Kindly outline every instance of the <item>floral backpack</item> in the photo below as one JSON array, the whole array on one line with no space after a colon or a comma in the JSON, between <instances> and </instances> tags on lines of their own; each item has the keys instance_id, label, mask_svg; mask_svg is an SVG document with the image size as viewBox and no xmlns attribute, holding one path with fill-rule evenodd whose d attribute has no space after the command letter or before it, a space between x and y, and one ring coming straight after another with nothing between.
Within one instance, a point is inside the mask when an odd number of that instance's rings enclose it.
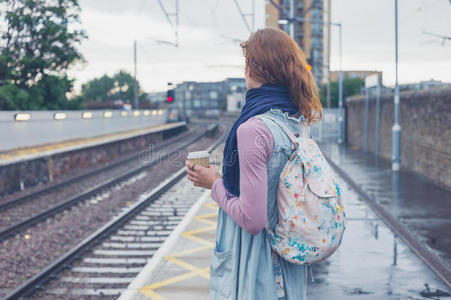
<instances>
[{"instance_id":1,"label":"floral backpack","mask_svg":"<svg viewBox=\"0 0 451 300\"><path fill-rule=\"evenodd\" d=\"M274 231L270 229L268 222L265 226L270 238L272 249L279 254L282 258L295 264L312 264L324 260L334 253L340 245L346 226L346 218L341 197L342 190L333 171L321 152L317 144L311 137L309 133L310 128L302 123L302 136L296 137L285 125L271 117L265 115L280 127L290 139L294 150L290 158L287 162L281 174L277 194L278 209L279 219Z\"/></svg>"}]
</instances>

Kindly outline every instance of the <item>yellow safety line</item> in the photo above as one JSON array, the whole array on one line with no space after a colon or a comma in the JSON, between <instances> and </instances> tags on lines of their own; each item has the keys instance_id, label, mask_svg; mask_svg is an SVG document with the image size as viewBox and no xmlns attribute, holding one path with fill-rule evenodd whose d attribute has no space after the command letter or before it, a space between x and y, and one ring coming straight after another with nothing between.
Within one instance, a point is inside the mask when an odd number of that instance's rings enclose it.
<instances>
[{"instance_id":1,"label":"yellow safety line","mask_svg":"<svg viewBox=\"0 0 451 300\"><path fill-rule=\"evenodd\" d=\"M181 236L188 238L204 245L196 248L185 250L168 255L163 258L168 261L190 272L179 275L157 282L151 284L140 289L139 292L154 300L167 300L155 292L156 289L197 276L210 280L209 267L201 269L188 263L180 258L188 254L198 252L213 248L215 244L205 239L195 236L197 234L216 229L216 222L204 218L209 218L217 215L217 211L215 212L194 217L195 220L211 225L211 226L181 233ZM202 206L216 210L218 207L216 203L209 203Z\"/></svg>"},{"instance_id":2,"label":"yellow safety line","mask_svg":"<svg viewBox=\"0 0 451 300\"><path fill-rule=\"evenodd\" d=\"M195 271L182 274L168 279L163 281L157 282L148 286L142 287L144 288L139 289L140 292L149 297L153 300L165 300L167 299L157 294L154 290L165 286L185 280L193 277L198 276L198 273L203 272L207 272L209 269L209 267L203 269L199 269L199 271Z\"/></svg>"},{"instance_id":3,"label":"yellow safety line","mask_svg":"<svg viewBox=\"0 0 451 300\"><path fill-rule=\"evenodd\" d=\"M209 226L211 227L207 227L198 229L192 231L188 231L181 234L182 236L186 236L194 234L200 233L211 230L213 226ZM201 221L200 219L199 221Z\"/></svg>"},{"instance_id":4,"label":"yellow safety line","mask_svg":"<svg viewBox=\"0 0 451 300\"><path fill-rule=\"evenodd\" d=\"M211 242L198 237L194 236L190 233L185 234L185 233L180 234L185 237L187 237L191 239L207 246L210 246L212 247L216 244ZM212 229L211 227L210 229ZM206 229L205 231L207 231Z\"/></svg>"},{"instance_id":5,"label":"yellow safety line","mask_svg":"<svg viewBox=\"0 0 451 300\"><path fill-rule=\"evenodd\" d=\"M143 288L139 290L141 293L149 297L150 299L155 300L166 300L166 298L162 297L152 290L150 290L146 288Z\"/></svg>"},{"instance_id":6,"label":"yellow safety line","mask_svg":"<svg viewBox=\"0 0 451 300\"><path fill-rule=\"evenodd\" d=\"M182 256L188 254L189 254L200 251L210 249L213 247L209 246L202 246L200 247L191 249L178 252L172 254L167 256L168 257Z\"/></svg>"},{"instance_id":7,"label":"yellow safety line","mask_svg":"<svg viewBox=\"0 0 451 300\"><path fill-rule=\"evenodd\" d=\"M208 220L202 219L204 218L199 218L195 217L196 220L209 224L214 225L212 226L216 226L216 222L214 221Z\"/></svg>"},{"instance_id":8,"label":"yellow safety line","mask_svg":"<svg viewBox=\"0 0 451 300\"><path fill-rule=\"evenodd\" d=\"M168 256L170 257L165 257L165 259L172 263L173 263L185 269L189 270L193 272L199 273L199 275L209 280L209 274L208 272L206 273L200 269L182 260L172 256Z\"/></svg>"},{"instance_id":9,"label":"yellow safety line","mask_svg":"<svg viewBox=\"0 0 451 300\"><path fill-rule=\"evenodd\" d=\"M209 208L217 208L218 206L218 204L214 202L209 203L205 204L202 206Z\"/></svg>"}]
</instances>

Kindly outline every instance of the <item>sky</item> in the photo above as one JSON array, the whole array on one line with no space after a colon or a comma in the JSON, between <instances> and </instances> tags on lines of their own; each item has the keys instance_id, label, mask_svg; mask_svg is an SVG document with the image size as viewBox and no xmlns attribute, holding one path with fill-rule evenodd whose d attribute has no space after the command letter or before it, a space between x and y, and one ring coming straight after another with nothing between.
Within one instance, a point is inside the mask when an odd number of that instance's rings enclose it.
<instances>
[{"instance_id":1,"label":"sky","mask_svg":"<svg viewBox=\"0 0 451 300\"><path fill-rule=\"evenodd\" d=\"M167 82L198 81L218 81L230 77L243 77L244 61L240 48L233 39L246 40L250 33L246 27L233 0L179 0L179 47L157 42L175 43L175 35L157 0L80 0L82 24L89 37L80 47L86 62L74 66L68 74L75 79L76 92L82 83L105 74L111 75L122 69L133 74L133 41L137 40L137 76L143 90L149 92L167 90ZM433 79L451 82L451 40L442 45L442 39L426 35L422 31L451 36L451 0L399 0L399 83L407 83ZM331 21L343 23L343 70L359 69L383 71L383 83L390 86L394 84L395 76L394 0L332 0ZM331 69L335 71L338 67L338 31L333 28L331 42ZM264 28L265 0L255 0L255 28ZM245 14L252 12L252 0L237 0ZM161 0L169 14L175 11L175 0ZM248 21L252 26L252 20L248 17Z\"/></svg>"}]
</instances>

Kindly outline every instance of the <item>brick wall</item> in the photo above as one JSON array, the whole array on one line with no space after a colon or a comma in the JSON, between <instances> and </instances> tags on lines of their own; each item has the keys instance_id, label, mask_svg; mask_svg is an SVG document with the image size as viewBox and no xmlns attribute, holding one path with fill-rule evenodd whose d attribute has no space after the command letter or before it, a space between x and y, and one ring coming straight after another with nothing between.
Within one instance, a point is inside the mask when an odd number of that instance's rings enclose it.
<instances>
[{"instance_id":1,"label":"brick wall","mask_svg":"<svg viewBox=\"0 0 451 300\"><path fill-rule=\"evenodd\" d=\"M401 160L402 168L413 171L430 179L439 185L451 189L451 87L438 89L419 91L409 91L401 93L400 103L401 149ZM365 100L364 96L346 98L347 132L347 142L352 145L364 148L365 121L364 117L365 111ZM393 95L383 95L381 99L381 109L380 148L379 152L380 156L391 161L392 149L392 135L391 130L394 119L394 110ZM376 104L375 97L371 97L369 109L369 151L375 153L375 132Z\"/></svg>"}]
</instances>

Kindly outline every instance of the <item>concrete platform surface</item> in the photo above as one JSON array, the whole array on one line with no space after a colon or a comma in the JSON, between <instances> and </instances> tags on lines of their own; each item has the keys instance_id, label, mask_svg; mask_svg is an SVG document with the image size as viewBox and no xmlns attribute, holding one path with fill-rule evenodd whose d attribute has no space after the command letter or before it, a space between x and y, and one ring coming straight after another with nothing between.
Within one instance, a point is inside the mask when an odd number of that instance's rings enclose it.
<instances>
[{"instance_id":1,"label":"concrete platform surface","mask_svg":"<svg viewBox=\"0 0 451 300\"><path fill-rule=\"evenodd\" d=\"M372 154L352 146L332 143L328 144L321 144L320 148L341 175L346 178L375 211L379 211L379 213L396 233L408 243L410 247L436 271L450 287L451 283L451 191L437 185L427 178L403 169L398 172L392 172L390 162L376 157Z\"/></svg>"},{"instance_id":2,"label":"concrete platform surface","mask_svg":"<svg viewBox=\"0 0 451 300\"><path fill-rule=\"evenodd\" d=\"M347 218L347 226L341 246L330 258L313 266L313 279L309 276L307 295L309 300L333 300L366 299L370 300L421 299L451 299L450 291L442 280L382 221L350 186L347 182L342 179L343 185L344 205ZM215 240L215 231L218 206L210 197L210 191L205 191L202 197L193 207L182 222L174 231L168 239L119 299L124 300L132 299L137 300L151 299L156 300L209 300L209 263Z\"/></svg>"},{"instance_id":3,"label":"concrete platform surface","mask_svg":"<svg viewBox=\"0 0 451 300\"><path fill-rule=\"evenodd\" d=\"M142 271L128 287L119 299L123 300L128 299L138 300L143 299L152 299L161 300L165 299L204 300L209 300L209 273L210 259L215 240L215 235L218 206L210 197L210 191L206 191L203 195L187 214L184 220L180 223Z\"/></svg>"}]
</instances>

